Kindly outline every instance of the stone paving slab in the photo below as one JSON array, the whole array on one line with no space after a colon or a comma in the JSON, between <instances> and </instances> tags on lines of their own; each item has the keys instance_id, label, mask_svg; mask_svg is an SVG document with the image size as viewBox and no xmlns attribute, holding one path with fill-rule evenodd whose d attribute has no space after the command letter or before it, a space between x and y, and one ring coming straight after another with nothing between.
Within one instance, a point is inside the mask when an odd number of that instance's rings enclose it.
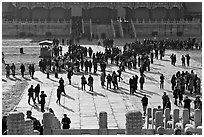
<instances>
[{"instance_id":1,"label":"stone paving slab","mask_svg":"<svg viewBox=\"0 0 204 137\"><path fill-rule=\"evenodd\" d=\"M161 97L165 91L170 97L172 103L174 99L172 95L170 80L171 76L179 70L189 70L195 68L196 73L201 77L201 66L197 62L192 60L190 69L188 68L184 68L180 67L181 61L178 59L176 67L170 65L170 60L169 56L173 51L167 51L164 60L154 60L154 64L150 66L152 67L150 72L145 72L146 78L146 82L144 86L144 90L138 90L135 95L129 95L129 78L136 74L139 75L138 67L136 70L130 70L126 69L126 72L122 73L123 81L119 82L119 90L105 90L107 89L100 86L100 81L99 76L93 75L94 79L94 93L90 92L88 86L86 86L86 91L81 91L80 78L82 76L74 75L72 79L72 85L68 85L68 81L65 74L59 74L59 77L63 77L65 81L65 86L66 96L61 96L61 104L63 105L56 104L57 96L56 98L56 93L59 79L55 78L52 74L48 80L46 77L46 75L41 72L35 72L35 79L30 79L29 84L33 84L34 86L39 82L41 86L41 90L44 90L47 95L45 107L47 108L51 107L54 111L59 120L61 120L64 113L67 113L70 118L72 122L70 127L73 129L98 128L98 116L101 111L106 111L108 116L108 128L115 129L121 128L125 128L125 113L131 110L138 110L142 111L141 99L145 93L149 99L149 107L156 107L163 104L162 103ZM25 90L22 98L18 105L17 104L16 110L26 113L27 110L32 110L33 116L40 120L42 120L43 113L40 110L40 106L38 105L39 108L34 107L27 104L27 89L31 86L28 86ZM163 90L159 89L159 77L162 72L165 77L165 89ZM94 51L104 50L104 48L98 46L90 45ZM108 66L107 71L111 72L118 69L114 65L112 66ZM183 109L176 106L172 104L172 109L176 108ZM67 51L67 47L63 46L63 52ZM176 58L180 58L179 53ZM97 73L98 74L102 73L99 70ZM88 74L84 76L88 79Z\"/></svg>"}]
</instances>

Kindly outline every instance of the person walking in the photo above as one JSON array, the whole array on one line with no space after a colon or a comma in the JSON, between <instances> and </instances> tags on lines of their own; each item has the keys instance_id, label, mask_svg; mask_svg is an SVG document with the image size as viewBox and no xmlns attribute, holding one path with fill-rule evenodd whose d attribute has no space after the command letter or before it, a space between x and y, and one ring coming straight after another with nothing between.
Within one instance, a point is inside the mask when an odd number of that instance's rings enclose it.
<instances>
[{"instance_id":1,"label":"person walking","mask_svg":"<svg viewBox=\"0 0 204 137\"><path fill-rule=\"evenodd\" d=\"M58 86L57 93L57 99L56 103L60 102L59 103L60 104L61 104L60 101L61 99L61 92L62 94L60 86Z\"/></svg>"},{"instance_id":2,"label":"person walking","mask_svg":"<svg viewBox=\"0 0 204 137\"><path fill-rule=\"evenodd\" d=\"M183 54L181 58L182 64L182 66L185 66L185 59L184 55Z\"/></svg>"},{"instance_id":3,"label":"person walking","mask_svg":"<svg viewBox=\"0 0 204 137\"><path fill-rule=\"evenodd\" d=\"M45 111L44 108L46 102L45 99L47 96L45 93L44 95L44 91L41 91L41 96L40 94L41 102L40 100L41 108L41 112L44 112Z\"/></svg>"},{"instance_id":4,"label":"person walking","mask_svg":"<svg viewBox=\"0 0 204 137\"><path fill-rule=\"evenodd\" d=\"M104 87L105 86L104 82L105 84L105 76L104 72L102 72L100 78L101 82L101 86Z\"/></svg>"},{"instance_id":5,"label":"person walking","mask_svg":"<svg viewBox=\"0 0 204 137\"><path fill-rule=\"evenodd\" d=\"M31 78L32 76L32 65L30 63L28 68L29 70L29 74Z\"/></svg>"},{"instance_id":6,"label":"person walking","mask_svg":"<svg viewBox=\"0 0 204 137\"><path fill-rule=\"evenodd\" d=\"M24 77L25 67L23 64L21 64L20 69L22 77Z\"/></svg>"},{"instance_id":7,"label":"person walking","mask_svg":"<svg viewBox=\"0 0 204 137\"><path fill-rule=\"evenodd\" d=\"M31 78L33 79L34 78L35 68L34 69L34 64L31 64Z\"/></svg>"},{"instance_id":8,"label":"person walking","mask_svg":"<svg viewBox=\"0 0 204 137\"><path fill-rule=\"evenodd\" d=\"M174 102L175 105L179 105L177 104L178 94L179 90L177 88L173 90L173 98L175 99Z\"/></svg>"},{"instance_id":9,"label":"person walking","mask_svg":"<svg viewBox=\"0 0 204 137\"><path fill-rule=\"evenodd\" d=\"M110 74L108 74L107 78L106 76L107 82L107 89L108 91L108 86L109 88L109 85L111 90L111 86L112 78Z\"/></svg>"},{"instance_id":10,"label":"person walking","mask_svg":"<svg viewBox=\"0 0 204 137\"><path fill-rule=\"evenodd\" d=\"M61 127L64 129L70 129L70 127L71 121L69 117L67 117L67 114L64 114L64 117L63 117L61 122L63 126Z\"/></svg>"},{"instance_id":11,"label":"person walking","mask_svg":"<svg viewBox=\"0 0 204 137\"><path fill-rule=\"evenodd\" d=\"M140 83L140 89L143 90L143 86L145 82L144 74L143 76L142 74L139 81Z\"/></svg>"},{"instance_id":12,"label":"person walking","mask_svg":"<svg viewBox=\"0 0 204 137\"><path fill-rule=\"evenodd\" d=\"M171 83L172 85L171 89L174 90L176 85L176 79L175 74L174 74L171 79Z\"/></svg>"},{"instance_id":13,"label":"person walking","mask_svg":"<svg viewBox=\"0 0 204 137\"><path fill-rule=\"evenodd\" d=\"M160 79L160 89L164 89L164 76L165 75L161 74Z\"/></svg>"},{"instance_id":14,"label":"person walking","mask_svg":"<svg viewBox=\"0 0 204 137\"><path fill-rule=\"evenodd\" d=\"M114 87L114 91L116 88L119 89L118 84L117 78L118 76L114 70L112 76L112 82Z\"/></svg>"},{"instance_id":15,"label":"person walking","mask_svg":"<svg viewBox=\"0 0 204 137\"><path fill-rule=\"evenodd\" d=\"M93 82L94 80L92 76L90 74L88 80L88 85L90 86L90 90L88 90L93 92Z\"/></svg>"},{"instance_id":16,"label":"person walking","mask_svg":"<svg viewBox=\"0 0 204 137\"><path fill-rule=\"evenodd\" d=\"M39 104L40 102L39 98L40 88L40 84L37 84L35 88L34 87L35 98L34 99L36 103L36 98Z\"/></svg>"},{"instance_id":17,"label":"person walking","mask_svg":"<svg viewBox=\"0 0 204 137\"><path fill-rule=\"evenodd\" d=\"M85 86L87 83L86 79L84 75L82 75L81 80L82 90L83 90L87 91L86 90Z\"/></svg>"},{"instance_id":18,"label":"person walking","mask_svg":"<svg viewBox=\"0 0 204 137\"><path fill-rule=\"evenodd\" d=\"M6 70L6 77L8 78L10 75L10 69L11 69L8 63L5 68Z\"/></svg>"},{"instance_id":19,"label":"person walking","mask_svg":"<svg viewBox=\"0 0 204 137\"><path fill-rule=\"evenodd\" d=\"M59 85L61 89L61 93L62 92L65 94L63 95L67 94L65 92L64 85L64 81L62 77L61 77L59 81Z\"/></svg>"},{"instance_id":20,"label":"person walking","mask_svg":"<svg viewBox=\"0 0 204 137\"><path fill-rule=\"evenodd\" d=\"M190 61L191 58L189 54L186 55L187 66L189 67Z\"/></svg>"},{"instance_id":21,"label":"person walking","mask_svg":"<svg viewBox=\"0 0 204 137\"><path fill-rule=\"evenodd\" d=\"M70 67L67 72L67 76L69 83L70 86L71 84L71 78L73 75L73 71L71 67Z\"/></svg>"},{"instance_id":22,"label":"person walking","mask_svg":"<svg viewBox=\"0 0 204 137\"><path fill-rule=\"evenodd\" d=\"M146 111L148 104L148 98L146 96L145 94L141 101L142 103L143 108L143 112L144 116L146 115Z\"/></svg>"},{"instance_id":23,"label":"person walking","mask_svg":"<svg viewBox=\"0 0 204 137\"><path fill-rule=\"evenodd\" d=\"M183 96L183 94L180 90L178 93L179 103L179 105L182 106Z\"/></svg>"},{"instance_id":24,"label":"person walking","mask_svg":"<svg viewBox=\"0 0 204 137\"><path fill-rule=\"evenodd\" d=\"M15 71L16 67L15 67L14 63L12 63L11 68L12 74L14 78L15 76Z\"/></svg>"},{"instance_id":25,"label":"person walking","mask_svg":"<svg viewBox=\"0 0 204 137\"><path fill-rule=\"evenodd\" d=\"M30 106L30 99L32 99L34 104L35 104L34 95L33 97L34 92L33 85L31 85L31 86L28 90L28 103Z\"/></svg>"},{"instance_id":26,"label":"person walking","mask_svg":"<svg viewBox=\"0 0 204 137\"><path fill-rule=\"evenodd\" d=\"M167 96L165 91L162 97L163 103L163 114L164 112L168 98L169 98L168 95Z\"/></svg>"}]
</instances>

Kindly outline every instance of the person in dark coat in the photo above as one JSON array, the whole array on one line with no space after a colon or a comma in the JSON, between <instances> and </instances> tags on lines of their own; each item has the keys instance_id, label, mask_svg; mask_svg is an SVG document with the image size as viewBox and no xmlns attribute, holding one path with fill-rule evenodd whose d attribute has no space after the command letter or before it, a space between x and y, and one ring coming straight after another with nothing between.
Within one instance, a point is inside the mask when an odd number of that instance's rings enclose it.
<instances>
[{"instance_id":1,"label":"person in dark coat","mask_svg":"<svg viewBox=\"0 0 204 137\"><path fill-rule=\"evenodd\" d=\"M34 77L35 67L34 69L34 64L31 64L31 76L32 80Z\"/></svg>"},{"instance_id":2,"label":"person in dark coat","mask_svg":"<svg viewBox=\"0 0 204 137\"><path fill-rule=\"evenodd\" d=\"M71 84L71 78L73 75L73 70L70 68L72 67L70 67L67 72L67 76L69 83L70 86Z\"/></svg>"},{"instance_id":3,"label":"person in dark coat","mask_svg":"<svg viewBox=\"0 0 204 137\"><path fill-rule=\"evenodd\" d=\"M169 98L167 98L167 103L166 101L165 109L168 108L170 109L170 113L171 111L171 103Z\"/></svg>"},{"instance_id":4,"label":"person in dark coat","mask_svg":"<svg viewBox=\"0 0 204 137\"><path fill-rule=\"evenodd\" d=\"M108 74L107 78L106 76L107 82L107 89L108 91L108 86L109 88L109 85L111 90L111 86L112 78L110 74Z\"/></svg>"},{"instance_id":5,"label":"person in dark coat","mask_svg":"<svg viewBox=\"0 0 204 137\"><path fill-rule=\"evenodd\" d=\"M148 104L148 98L146 96L145 94L141 101L142 102L143 110L144 114L143 112L144 116L146 115L146 111Z\"/></svg>"},{"instance_id":6,"label":"person in dark coat","mask_svg":"<svg viewBox=\"0 0 204 137\"><path fill-rule=\"evenodd\" d=\"M16 68L13 62L11 66L11 68L10 66L12 73L13 77L15 77L15 70Z\"/></svg>"},{"instance_id":7,"label":"person in dark coat","mask_svg":"<svg viewBox=\"0 0 204 137\"><path fill-rule=\"evenodd\" d=\"M25 67L23 64L21 64L20 69L22 77L24 77Z\"/></svg>"},{"instance_id":8,"label":"person in dark coat","mask_svg":"<svg viewBox=\"0 0 204 137\"><path fill-rule=\"evenodd\" d=\"M31 86L28 90L28 103L30 106L30 99L32 99L34 104L35 104L34 96L34 92L33 85L31 85Z\"/></svg>"},{"instance_id":9,"label":"person in dark coat","mask_svg":"<svg viewBox=\"0 0 204 137\"><path fill-rule=\"evenodd\" d=\"M143 75L142 74L139 81L140 83L140 89L143 90L143 86L145 82L145 79Z\"/></svg>"},{"instance_id":10,"label":"person in dark coat","mask_svg":"<svg viewBox=\"0 0 204 137\"><path fill-rule=\"evenodd\" d=\"M163 103L163 114L165 109L167 103L168 97L169 99L168 94L167 96L165 91L162 97Z\"/></svg>"},{"instance_id":11,"label":"person in dark coat","mask_svg":"<svg viewBox=\"0 0 204 137\"><path fill-rule=\"evenodd\" d=\"M82 58L80 62L81 66L81 70L83 71L84 64L84 60Z\"/></svg>"},{"instance_id":12,"label":"person in dark coat","mask_svg":"<svg viewBox=\"0 0 204 137\"><path fill-rule=\"evenodd\" d=\"M153 64L153 59L154 55L153 50L150 54L151 64Z\"/></svg>"},{"instance_id":13,"label":"person in dark coat","mask_svg":"<svg viewBox=\"0 0 204 137\"><path fill-rule=\"evenodd\" d=\"M30 77L31 77L31 71L32 67L30 63L28 68Z\"/></svg>"},{"instance_id":14,"label":"person in dark coat","mask_svg":"<svg viewBox=\"0 0 204 137\"><path fill-rule=\"evenodd\" d=\"M174 90L176 85L176 78L174 74L171 79L171 83L172 85L171 89Z\"/></svg>"},{"instance_id":15,"label":"person in dark coat","mask_svg":"<svg viewBox=\"0 0 204 137\"><path fill-rule=\"evenodd\" d=\"M87 83L86 79L84 75L82 75L81 80L82 90L86 90L85 86Z\"/></svg>"},{"instance_id":16,"label":"person in dark coat","mask_svg":"<svg viewBox=\"0 0 204 137\"><path fill-rule=\"evenodd\" d=\"M41 112L44 112L45 111L44 108L46 102L45 99L47 96L48 95L44 94L44 91L41 91L41 96L40 94L41 102L40 100L41 106Z\"/></svg>"},{"instance_id":17,"label":"person in dark coat","mask_svg":"<svg viewBox=\"0 0 204 137\"><path fill-rule=\"evenodd\" d=\"M95 60L93 63L94 69L94 73L98 72L97 71L97 62Z\"/></svg>"},{"instance_id":18,"label":"person in dark coat","mask_svg":"<svg viewBox=\"0 0 204 137\"><path fill-rule=\"evenodd\" d=\"M63 126L61 127L64 129L70 129L70 127L71 121L69 117L67 117L67 114L64 114L64 119L63 117L61 122Z\"/></svg>"},{"instance_id":19,"label":"person in dark coat","mask_svg":"<svg viewBox=\"0 0 204 137\"><path fill-rule=\"evenodd\" d=\"M34 97L35 103L37 98L38 104L40 102L39 98L40 88L40 84L37 84L35 88L34 87L35 99Z\"/></svg>"},{"instance_id":20,"label":"person in dark coat","mask_svg":"<svg viewBox=\"0 0 204 137\"><path fill-rule=\"evenodd\" d=\"M179 104L177 104L178 94L179 90L177 88L173 90L173 98L175 99L174 104L177 105Z\"/></svg>"},{"instance_id":21,"label":"person in dark coat","mask_svg":"<svg viewBox=\"0 0 204 137\"><path fill-rule=\"evenodd\" d=\"M186 55L187 66L189 67L190 62L190 58L191 58L189 54Z\"/></svg>"},{"instance_id":22,"label":"person in dark coat","mask_svg":"<svg viewBox=\"0 0 204 137\"><path fill-rule=\"evenodd\" d=\"M85 64L85 72L88 72L89 63L87 59L84 64Z\"/></svg>"},{"instance_id":23,"label":"person in dark coat","mask_svg":"<svg viewBox=\"0 0 204 137\"><path fill-rule=\"evenodd\" d=\"M182 66L185 66L185 58L183 54L181 59L182 63Z\"/></svg>"},{"instance_id":24,"label":"person in dark coat","mask_svg":"<svg viewBox=\"0 0 204 137\"><path fill-rule=\"evenodd\" d=\"M90 73L92 68L92 63L90 59L88 63L89 71Z\"/></svg>"},{"instance_id":25,"label":"person in dark coat","mask_svg":"<svg viewBox=\"0 0 204 137\"><path fill-rule=\"evenodd\" d=\"M160 89L164 89L164 76L165 75L161 74L160 79Z\"/></svg>"},{"instance_id":26,"label":"person in dark coat","mask_svg":"<svg viewBox=\"0 0 204 137\"><path fill-rule=\"evenodd\" d=\"M59 103L60 105L61 95L62 92L60 86L58 86L57 93L57 99L56 103L60 102Z\"/></svg>"},{"instance_id":27,"label":"person in dark coat","mask_svg":"<svg viewBox=\"0 0 204 137\"><path fill-rule=\"evenodd\" d=\"M88 85L90 86L90 90L88 91L93 91L93 82L94 80L92 76L90 74L88 80Z\"/></svg>"},{"instance_id":28,"label":"person in dark coat","mask_svg":"<svg viewBox=\"0 0 204 137\"><path fill-rule=\"evenodd\" d=\"M178 93L179 103L179 105L182 106L183 96L183 94L180 90Z\"/></svg>"},{"instance_id":29,"label":"person in dark coat","mask_svg":"<svg viewBox=\"0 0 204 137\"><path fill-rule=\"evenodd\" d=\"M183 101L184 103L184 108L187 108L189 111L189 119L190 117L190 111L191 105L191 101L188 97L187 95Z\"/></svg>"},{"instance_id":30,"label":"person in dark coat","mask_svg":"<svg viewBox=\"0 0 204 137\"><path fill-rule=\"evenodd\" d=\"M59 81L60 89L61 87L61 93L62 91L65 95L66 93L65 92L64 85L64 81L62 77L61 77Z\"/></svg>"}]
</instances>

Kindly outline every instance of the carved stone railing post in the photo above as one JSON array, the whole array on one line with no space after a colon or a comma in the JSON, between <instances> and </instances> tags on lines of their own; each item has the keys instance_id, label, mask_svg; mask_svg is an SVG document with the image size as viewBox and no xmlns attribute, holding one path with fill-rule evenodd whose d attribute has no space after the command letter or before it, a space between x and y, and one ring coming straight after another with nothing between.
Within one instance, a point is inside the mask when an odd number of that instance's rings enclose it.
<instances>
[{"instance_id":1,"label":"carved stone railing post","mask_svg":"<svg viewBox=\"0 0 204 137\"><path fill-rule=\"evenodd\" d=\"M142 134L142 125L143 127L142 123L143 119L142 118L142 113L139 111L131 111L127 113L126 114L126 127L125 134L128 135L138 135Z\"/></svg>"},{"instance_id":2,"label":"carved stone railing post","mask_svg":"<svg viewBox=\"0 0 204 137\"><path fill-rule=\"evenodd\" d=\"M108 132L107 127L107 112L100 112L99 117L99 135L107 135L108 134L107 130Z\"/></svg>"}]
</instances>

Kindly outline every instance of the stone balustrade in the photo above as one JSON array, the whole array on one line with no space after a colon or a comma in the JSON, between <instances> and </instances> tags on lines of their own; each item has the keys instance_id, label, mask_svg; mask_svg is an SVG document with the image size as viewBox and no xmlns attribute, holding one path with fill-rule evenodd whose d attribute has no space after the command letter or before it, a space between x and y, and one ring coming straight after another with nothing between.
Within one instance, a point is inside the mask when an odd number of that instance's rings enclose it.
<instances>
[{"instance_id":1,"label":"stone balustrade","mask_svg":"<svg viewBox=\"0 0 204 137\"><path fill-rule=\"evenodd\" d=\"M194 110L194 120L189 120L189 114L188 109L185 109L181 112L179 112L179 109L174 109L172 116L170 110L166 109L163 115L163 111L155 108L147 108L147 115L143 118L141 111L131 111L125 114L126 120L126 124L125 122L126 128L124 129L108 129L107 112L101 112L99 115L99 129L61 129L61 125L59 120L52 114L47 112L43 114L43 125L44 123L43 134L46 135L80 135L84 134L97 135L115 135L119 134L134 135L145 135L143 134L150 135L157 134L162 135L183 134L187 134L202 135L202 115L201 110ZM40 133L33 131L33 124L32 120L24 119L24 114L20 112L13 112L9 114L8 121L8 135L36 135ZM181 117L179 117L179 113L181 113ZM145 123L142 122L145 118Z\"/></svg>"},{"instance_id":2,"label":"stone balustrade","mask_svg":"<svg viewBox=\"0 0 204 137\"><path fill-rule=\"evenodd\" d=\"M24 114L21 112L10 112L7 121L8 135L39 135L39 132L38 131L34 131L33 128L33 121L30 119L26 119L24 118Z\"/></svg>"}]
</instances>

